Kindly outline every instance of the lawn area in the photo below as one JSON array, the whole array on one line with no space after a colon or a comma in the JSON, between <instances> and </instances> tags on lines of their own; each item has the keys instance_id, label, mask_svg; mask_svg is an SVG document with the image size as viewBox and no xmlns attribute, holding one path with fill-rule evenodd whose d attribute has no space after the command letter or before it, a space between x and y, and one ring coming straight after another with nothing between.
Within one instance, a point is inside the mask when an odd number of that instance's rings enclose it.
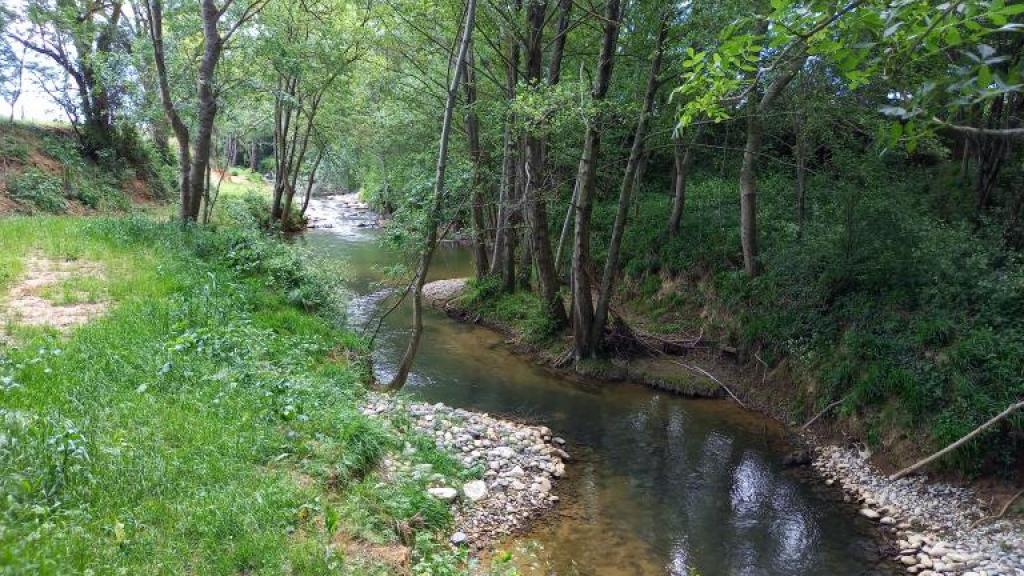
<instances>
[{"instance_id":1,"label":"lawn area","mask_svg":"<svg viewBox=\"0 0 1024 576\"><path fill-rule=\"evenodd\" d=\"M456 571L462 560L444 546L444 531L451 521L446 506L424 494L425 480L385 479L378 466L389 452L416 447L415 461L430 463L435 471L454 478L467 474L422 438L404 437L402 423L369 419L357 411L368 375L362 342L342 328L334 288L294 250L251 229L190 230L141 218L14 217L0 220L0 329L0 515L0 574L183 574L372 574L445 565ZM103 304L88 321L58 329L44 324L27 325L10 312L10 295L39 262L62 271L56 282L24 290L51 305Z\"/></svg>"}]
</instances>

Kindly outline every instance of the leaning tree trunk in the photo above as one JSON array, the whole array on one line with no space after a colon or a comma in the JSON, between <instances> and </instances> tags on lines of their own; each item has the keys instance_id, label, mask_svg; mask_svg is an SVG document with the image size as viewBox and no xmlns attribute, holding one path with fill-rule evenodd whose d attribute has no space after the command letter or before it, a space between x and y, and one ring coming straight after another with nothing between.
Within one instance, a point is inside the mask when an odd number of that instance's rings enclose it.
<instances>
[{"instance_id":1,"label":"leaning tree trunk","mask_svg":"<svg viewBox=\"0 0 1024 576\"><path fill-rule=\"evenodd\" d=\"M524 198L532 236L530 244L537 268L538 286L548 315L559 328L567 322L563 303L559 294L558 279L552 254L545 200L542 196L541 185L545 174L544 149L544 137L535 130L528 129L525 138L524 171ZM530 2L527 13L529 32L527 47L527 81L531 87L537 88L541 81L543 53L543 33L547 4L545 0Z\"/></svg>"},{"instance_id":2,"label":"leaning tree trunk","mask_svg":"<svg viewBox=\"0 0 1024 576\"><path fill-rule=\"evenodd\" d=\"M592 330L594 313L589 274L591 265L590 244L592 201L597 160L600 148L600 127L597 117L588 118L577 178L578 193L576 207L571 279L572 284L574 355L576 362L591 357L593 353L590 336ZM599 58L598 72L592 91L592 100L598 102L604 99L608 91L619 31L620 0L608 0L606 9L602 45Z\"/></svg>"},{"instance_id":3,"label":"leaning tree trunk","mask_svg":"<svg viewBox=\"0 0 1024 576\"><path fill-rule=\"evenodd\" d=\"M466 17L452 81L447 94L439 147L432 204L427 225L427 234L413 288L413 334L394 377L387 387L391 390L398 390L404 386L416 355L423 328L422 321L422 291L436 246L439 226L443 208L442 204L450 133L456 98L472 36L475 18L476 0L467 0Z\"/></svg>"},{"instance_id":4,"label":"leaning tree trunk","mask_svg":"<svg viewBox=\"0 0 1024 576\"><path fill-rule=\"evenodd\" d=\"M192 162L189 130L182 120L174 104L170 90L164 52L162 21L162 4L160 0L153 0L146 3L146 14L153 51L161 102L165 115L170 123L178 145L179 188L180 200L179 217L184 222L190 220L191 194L191 166Z\"/></svg>"},{"instance_id":5,"label":"leaning tree trunk","mask_svg":"<svg viewBox=\"0 0 1024 576\"><path fill-rule=\"evenodd\" d=\"M669 14L667 11L661 22L656 43L655 56L652 62L646 87L642 108L635 133L630 154L621 184L617 210L601 282L599 296L593 319L590 348L595 351L603 345L605 325L614 288L614 282L618 269L620 250L632 197L643 152L647 128L653 108L656 95L665 39L667 35Z\"/></svg>"}]
</instances>

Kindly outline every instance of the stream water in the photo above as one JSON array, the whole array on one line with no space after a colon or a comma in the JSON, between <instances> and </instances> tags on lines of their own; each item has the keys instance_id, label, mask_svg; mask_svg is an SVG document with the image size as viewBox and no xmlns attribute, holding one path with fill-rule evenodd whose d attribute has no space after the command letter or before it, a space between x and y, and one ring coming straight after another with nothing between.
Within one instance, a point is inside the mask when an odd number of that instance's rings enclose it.
<instances>
[{"instance_id":1,"label":"stream water","mask_svg":"<svg viewBox=\"0 0 1024 576\"><path fill-rule=\"evenodd\" d=\"M636 385L578 381L564 378L509 352L498 334L480 327L457 323L432 310L427 316L421 348L407 390L420 399L542 423L567 440L566 449L574 458L556 489L562 500L552 513L528 534L509 543L524 574L624 576L664 575L835 575L892 574L879 550L873 526L846 503L836 489L780 464L787 448L782 429L772 421L725 401L682 398ZM376 230L360 226L366 216L336 198L314 201L311 209L316 218L332 227L308 232L303 240L318 254L345 261L346 283L352 294L348 320L356 327L375 317L383 295L376 285L395 256L380 246ZM403 351L410 326L410 309L402 306L386 320L376 342L375 367L384 382ZM436 279L472 275L472 264L467 249L443 246L435 258L430 275Z\"/></svg>"}]
</instances>

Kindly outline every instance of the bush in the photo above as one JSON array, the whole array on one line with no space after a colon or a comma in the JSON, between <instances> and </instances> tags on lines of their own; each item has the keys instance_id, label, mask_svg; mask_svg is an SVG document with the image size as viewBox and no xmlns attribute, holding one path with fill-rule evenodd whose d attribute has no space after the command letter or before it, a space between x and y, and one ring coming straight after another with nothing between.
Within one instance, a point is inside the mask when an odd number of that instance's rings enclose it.
<instances>
[{"instance_id":1,"label":"bush","mask_svg":"<svg viewBox=\"0 0 1024 576\"><path fill-rule=\"evenodd\" d=\"M68 206L64 196L63 182L57 177L35 168L31 168L16 176L8 181L8 188L10 196L18 200L28 203L38 209L46 212L55 213L64 212Z\"/></svg>"}]
</instances>

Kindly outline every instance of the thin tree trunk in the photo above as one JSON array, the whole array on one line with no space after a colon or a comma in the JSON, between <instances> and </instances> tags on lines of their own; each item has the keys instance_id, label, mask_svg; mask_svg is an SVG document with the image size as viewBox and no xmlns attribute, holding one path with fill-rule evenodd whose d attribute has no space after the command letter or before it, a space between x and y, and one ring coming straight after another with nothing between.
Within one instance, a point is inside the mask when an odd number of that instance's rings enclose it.
<instances>
[{"instance_id":1,"label":"thin tree trunk","mask_svg":"<svg viewBox=\"0 0 1024 576\"><path fill-rule=\"evenodd\" d=\"M614 281L618 271L619 257L629 209L644 146L644 142L657 91L664 44L668 29L669 12L666 12L661 21L656 44L655 54L648 77L642 108L635 133L630 154L621 184L617 211L601 283L598 301L595 310L591 335L590 350L597 350L602 346L609 307L614 289Z\"/></svg>"},{"instance_id":2,"label":"thin tree trunk","mask_svg":"<svg viewBox=\"0 0 1024 576\"><path fill-rule=\"evenodd\" d=\"M741 209L740 213L741 241L745 272L750 277L756 277L760 272L757 219L757 159L760 153L763 136L762 117L782 91L794 78L807 58L806 49L801 49L787 67L768 87L759 102L755 101L748 105L747 135L740 175L740 199Z\"/></svg>"},{"instance_id":3,"label":"thin tree trunk","mask_svg":"<svg viewBox=\"0 0 1024 576\"><path fill-rule=\"evenodd\" d=\"M146 13L153 52L161 101L165 115L170 123L178 145L179 189L180 198L179 217L184 222L190 219L191 195L191 154L189 130L182 120L175 107L170 90L164 52L162 21L162 4L160 0L152 0L146 3Z\"/></svg>"},{"instance_id":4,"label":"thin tree trunk","mask_svg":"<svg viewBox=\"0 0 1024 576\"><path fill-rule=\"evenodd\" d=\"M555 255L555 265L556 271L561 269L562 256L564 251L564 246L567 241L578 196L578 184L574 186L564 218Z\"/></svg>"},{"instance_id":5,"label":"thin tree trunk","mask_svg":"<svg viewBox=\"0 0 1024 576\"><path fill-rule=\"evenodd\" d=\"M574 355L576 362L591 357L593 353L590 336L592 330L594 314L589 276L591 264L590 245L592 202L597 159L599 155L601 134L598 117L588 118L577 178L578 194L576 207L571 280L572 284ZM619 30L620 0L607 0L602 45L599 58L598 71L592 90L592 100L596 103L604 99L608 91L613 65Z\"/></svg>"},{"instance_id":6,"label":"thin tree trunk","mask_svg":"<svg viewBox=\"0 0 1024 576\"><path fill-rule=\"evenodd\" d=\"M466 18L452 80L447 95L437 162L433 200L428 222L427 235L421 256L413 290L413 334L393 379L387 387L391 390L398 390L404 386L416 355L422 334L422 290L436 246L441 215L450 132L457 94L472 35L475 20L476 0L467 0Z\"/></svg>"},{"instance_id":7,"label":"thin tree trunk","mask_svg":"<svg viewBox=\"0 0 1024 576\"><path fill-rule=\"evenodd\" d=\"M969 433L941 450L924 459L889 476L889 480L895 480L903 477L939 459L945 455L955 450L972 439L985 430L1005 419L1018 410L1024 408L1024 401L1020 401L1008 407L1003 411Z\"/></svg>"},{"instance_id":8,"label":"thin tree trunk","mask_svg":"<svg viewBox=\"0 0 1024 576\"><path fill-rule=\"evenodd\" d=\"M517 186L516 173L516 140L514 132L515 117L510 110L506 120L503 137L503 159L495 241L491 264L491 274L501 273L503 290L508 293L515 291L515 267L514 254L515 238L512 229L513 220L512 216L515 191ZM506 69L506 100L511 103L515 99L518 76L519 46L514 34L510 32L505 35L509 53Z\"/></svg>"},{"instance_id":9,"label":"thin tree trunk","mask_svg":"<svg viewBox=\"0 0 1024 576\"><path fill-rule=\"evenodd\" d=\"M757 203L756 160L760 150L762 139L762 125L755 106L750 106L747 122L747 137L744 149L740 177L740 216L741 240L744 268L748 276L753 277L760 273L757 225Z\"/></svg>"},{"instance_id":10,"label":"thin tree trunk","mask_svg":"<svg viewBox=\"0 0 1024 576\"><path fill-rule=\"evenodd\" d=\"M188 220L194 221L199 215L201 202L204 195L204 176L210 161L212 135L218 107L213 83L215 70L222 51L223 41L217 28L217 24L221 14L213 0L202 0L202 13L204 48L198 72L198 96L197 129L190 179L192 188L189 200Z\"/></svg>"},{"instance_id":11,"label":"thin tree trunk","mask_svg":"<svg viewBox=\"0 0 1024 576\"><path fill-rule=\"evenodd\" d=\"M315 176L323 157L325 151L323 147L318 147L316 156L311 170L308 175L303 201L299 214L300 218L304 218L311 198L312 189L315 182Z\"/></svg>"},{"instance_id":12,"label":"thin tree trunk","mask_svg":"<svg viewBox=\"0 0 1024 576\"><path fill-rule=\"evenodd\" d=\"M532 236L530 244L537 268L538 287L548 315L558 328L567 322L565 310L558 291L559 285L551 249L545 198L542 197L542 183L545 173L544 150L544 136L528 128L525 138L524 171L524 196ZM544 0L535 0L528 5L527 16L529 31L527 50L527 82L535 89L541 82L543 51L543 34L547 4Z\"/></svg>"},{"instance_id":13,"label":"thin tree trunk","mask_svg":"<svg viewBox=\"0 0 1024 576\"><path fill-rule=\"evenodd\" d=\"M693 146L684 144L681 138L675 137L673 141L674 160L673 181L673 202L668 225L669 234L673 237L679 234L681 222L685 209L687 178L693 154Z\"/></svg>"},{"instance_id":14,"label":"thin tree trunk","mask_svg":"<svg viewBox=\"0 0 1024 576\"><path fill-rule=\"evenodd\" d=\"M477 93L475 78L473 56L473 48L472 43L467 56L467 61L463 63L465 69L463 86L467 104L465 122L469 151L472 163L471 191L473 238L473 249L476 278L481 280L487 275L488 267L485 224L483 211L484 207L484 183L483 152L480 140L479 118L476 111Z\"/></svg>"},{"instance_id":15,"label":"thin tree trunk","mask_svg":"<svg viewBox=\"0 0 1024 576\"><path fill-rule=\"evenodd\" d=\"M802 128L798 127L798 133L796 147L796 189L797 211L798 237L803 237L804 229L806 218L806 200L807 147L806 136Z\"/></svg>"}]
</instances>

